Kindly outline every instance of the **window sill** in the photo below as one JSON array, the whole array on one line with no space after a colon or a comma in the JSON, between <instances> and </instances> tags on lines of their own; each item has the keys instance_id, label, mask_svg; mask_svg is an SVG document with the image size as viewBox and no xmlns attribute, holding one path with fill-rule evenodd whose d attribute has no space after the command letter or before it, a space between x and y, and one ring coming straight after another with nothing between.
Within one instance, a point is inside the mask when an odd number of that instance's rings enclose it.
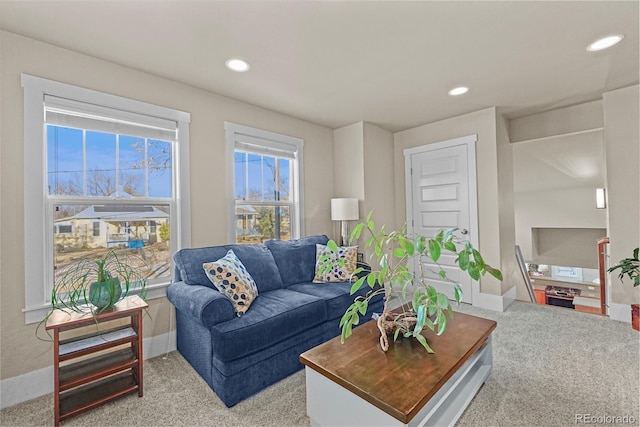
<instances>
[{"instance_id":1,"label":"window sill","mask_svg":"<svg viewBox=\"0 0 640 427\"><path fill-rule=\"evenodd\" d=\"M40 323L47 315L51 309L50 304L44 304L41 306L36 306L22 309L22 311L25 315L25 324ZM155 284L146 287L146 296L145 300L149 300L166 297L166 290L170 282L165 283Z\"/></svg>"}]
</instances>

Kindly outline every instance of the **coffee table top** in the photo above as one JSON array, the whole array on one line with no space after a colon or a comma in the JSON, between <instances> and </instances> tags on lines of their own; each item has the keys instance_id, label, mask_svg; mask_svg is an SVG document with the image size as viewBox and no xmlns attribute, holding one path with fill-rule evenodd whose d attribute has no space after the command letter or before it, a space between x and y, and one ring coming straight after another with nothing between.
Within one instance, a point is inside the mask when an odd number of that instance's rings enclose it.
<instances>
[{"instance_id":1,"label":"coffee table top","mask_svg":"<svg viewBox=\"0 0 640 427\"><path fill-rule=\"evenodd\" d=\"M422 332L435 354L430 354L414 339L400 339L394 343L390 335L390 348L386 353L381 350L379 343L379 331L374 321L370 321L354 329L352 335L341 344L339 336L302 354L299 360L305 365L338 384L404 423L408 423L459 368L482 347L497 325L494 321L456 312L453 319L448 318L447 330L441 337L428 330Z\"/></svg>"}]
</instances>

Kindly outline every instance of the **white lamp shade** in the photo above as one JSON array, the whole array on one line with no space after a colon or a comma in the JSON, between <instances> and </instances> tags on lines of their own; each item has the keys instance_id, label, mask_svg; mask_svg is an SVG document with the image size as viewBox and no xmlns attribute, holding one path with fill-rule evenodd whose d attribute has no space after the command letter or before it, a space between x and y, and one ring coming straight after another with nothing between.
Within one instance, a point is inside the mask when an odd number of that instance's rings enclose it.
<instances>
[{"instance_id":1,"label":"white lamp shade","mask_svg":"<svg viewBox=\"0 0 640 427\"><path fill-rule=\"evenodd\" d=\"M355 220L359 219L358 199L352 198L335 198L331 200L331 219L335 221L342 221Z\"/></svg>"}]
</instances>

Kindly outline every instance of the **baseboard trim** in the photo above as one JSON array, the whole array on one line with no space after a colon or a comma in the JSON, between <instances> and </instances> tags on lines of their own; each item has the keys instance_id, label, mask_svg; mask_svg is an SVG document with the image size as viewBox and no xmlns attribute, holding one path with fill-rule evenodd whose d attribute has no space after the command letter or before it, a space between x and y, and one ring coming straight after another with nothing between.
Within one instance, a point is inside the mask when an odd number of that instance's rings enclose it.
<instances>
[{"instance_id":1,"label":"baseboard trim","mask_svg":"<svg viewBox=\"0 0 640 427\"><path fill-rule=\"evenodd\" d=\"M38 370L0 381L0 410L47 394L53 392L53 368L50 366Z\"/></svg>"},{"instance_id":2,"label":"baseboard trim","mask_svg":"<svg viewBox=\"0 0 640 427\"><path fill-rule=\"evenodd\" d=\"M609 303L609 316L611 320L615 320L624 322L631 323L631 304L627 304Z\"/></svg>"},{"instance_id":3,"label":"baseboard trim","mask_svg":"<svg viewBox=\"0 0 640 427\"><path fill-rule=\"evenodd\" d=\"M495 311L503 312L516 300L516 287L514 286L502 295L496 295L478 292L474 292L472 306L487 309Z\"/></svg>"},{"instance_id":4,"label":"baseboard trim","mask_svg":"<svg viewBox=\"0 0 640 427\"><path fill-rule=\"evenodd\" d=\"M3 409L53 392L53 365L45 368L40 369L0 381L0 409ZM173 330L167 333L143 339L143 356L145 360L165 354L176 349L176 331Z\"/></svg>"}]
</instances>

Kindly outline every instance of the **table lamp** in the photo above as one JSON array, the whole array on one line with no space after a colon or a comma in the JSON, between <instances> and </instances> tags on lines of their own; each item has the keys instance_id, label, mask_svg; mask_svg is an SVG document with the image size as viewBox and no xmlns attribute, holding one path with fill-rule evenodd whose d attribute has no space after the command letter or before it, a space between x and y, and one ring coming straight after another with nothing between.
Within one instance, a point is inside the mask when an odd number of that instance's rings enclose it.
<instances>
[{"instance_id":1,"label":"table lamp","mask_svg":"<svg viewBox=\"0 0 640 427\"><path fill-rule=\"evenodd\" d=\"M358 199L352 198L335 198L331 200L331 218L332 220L341 222L340 245L344 246L348 244L350 231L349 230L349 225L348 221L360 219L359 218Z\"/></svg>"}]
</instances>

